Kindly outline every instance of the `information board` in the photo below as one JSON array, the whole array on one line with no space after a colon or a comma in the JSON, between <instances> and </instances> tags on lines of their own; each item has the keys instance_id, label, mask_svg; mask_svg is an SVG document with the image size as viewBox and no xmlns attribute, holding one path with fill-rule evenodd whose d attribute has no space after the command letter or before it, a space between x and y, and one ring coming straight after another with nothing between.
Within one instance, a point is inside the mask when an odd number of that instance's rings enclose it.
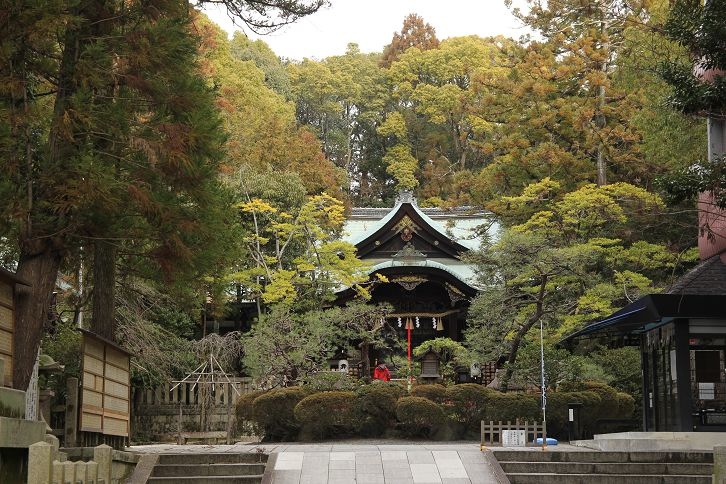
<instances>
[{"instance_id":1,"label":"information board","mask_svg":"<svg viewBox=\"0 0 726 484\"><path fill-rule=\"evenodd\" d=\"M522 447L526 446L526 430L502 430L502 446L509 447Z\"/></svg>"}]
</instances>

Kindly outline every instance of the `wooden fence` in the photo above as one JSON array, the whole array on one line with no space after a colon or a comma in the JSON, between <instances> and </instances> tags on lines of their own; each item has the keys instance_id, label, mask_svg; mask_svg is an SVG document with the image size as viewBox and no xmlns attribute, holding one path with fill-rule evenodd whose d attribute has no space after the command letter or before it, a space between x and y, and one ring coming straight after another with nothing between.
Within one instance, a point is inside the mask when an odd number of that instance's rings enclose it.
<instances>
[{"instance_id":1,"label":"wooden fence","mask_svg":"<svg viewBox=\"0 0 726 484\"><path fill-rule=\"evenodd\" d=\"M133 389L132 433L134 441L170 441L177 440L187 434L193 434L201 432L217 435L221 432L232 437L236 430L238 434L249 435L252 431L249 425L239 422L234 426L234 404L237 398L237 391L241 395L253 391L252 379L248 377L230 377L231 383L215 383L212 388L206 388L211 394L207 395L207 400L202 404L206 393L192 383L182 383L171 392L173 385L167 384L151 389Z\"/></svg>"},{"instance_id":2,"label":"wooden fence","mask_svg":"<svg viewBox=\"0 0 726 484\"><path fill-rule=\"evenodd\" d=\"M181 383L177 388L172 391L173 384L167 384L151 389L140 389L135 391L134 400L134 406L145 405L145 406L186 405L196 405L200 403L200 387L191 383ZM223 382L214 385L212 392L215 406L225 406L228 392L227 385L229 383ZM252 379L248 377L235 377L230 379L232 386L236 388L240 395L253 391ZM232 398L236 399L237 393L232 389Z\"/></svg>"},{"instance_id":3,"label":"wooden fence","mask_svg":"<svg viewBox=\"0 0 726 484\"><path fill-rule=\"evenodd\" d=\"M524 435L525 445L530 446L534 445L534 441L538 438L542 437L543 433L543 424L536 422L530 422L526 421L522 423L518 420L513 423L510 421L505 422L489 422L481 421L481 446L502 446L503 436L503 431L523 431Z\"/></svg>"}]
</instances>

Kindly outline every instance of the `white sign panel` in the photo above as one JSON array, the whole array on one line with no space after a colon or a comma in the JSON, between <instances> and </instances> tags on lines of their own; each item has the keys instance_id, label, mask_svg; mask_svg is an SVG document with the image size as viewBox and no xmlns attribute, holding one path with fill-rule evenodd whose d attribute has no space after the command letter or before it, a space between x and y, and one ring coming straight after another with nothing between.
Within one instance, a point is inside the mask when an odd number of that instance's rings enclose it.
<instances>
[{"instance_id":1,"label":"white sign panel","mask_svg":"<svg viewBox=\"0 0 726 484\"><path fill-rule=\"evenodd\" d=\"M526 430L502 430L502 446L509 447L522 447L526 446Z\"/></svg>"},{"instance_id":2,"label":"white sign panel","mask_svg":"<svg viewBox=\"0 0 726 484\"><path fill-rule=\"evenodd\" d=\"M706 400L711 400L715 399L715 383L700 383L699 381L698 385L699 395L699 399Z\"/></svg>"}]
</instances>

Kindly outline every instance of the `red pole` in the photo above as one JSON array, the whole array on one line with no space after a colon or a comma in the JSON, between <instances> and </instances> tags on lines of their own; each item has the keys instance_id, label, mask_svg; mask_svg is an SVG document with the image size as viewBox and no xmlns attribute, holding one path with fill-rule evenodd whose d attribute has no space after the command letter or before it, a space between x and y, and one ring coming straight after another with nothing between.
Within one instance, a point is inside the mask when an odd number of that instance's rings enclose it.
<instances>
[{"instance_id":1,"label":"red pole","mask_svg":"<svg viewBox=\"0 0 726 484\"><path fill-rule=\"evenodd\" d=\"M412 370L411 349L411 330L410 325L407 330L408 353L409 378L409 383L410 383L412 376Z\"/></svg>"}]
</instances>

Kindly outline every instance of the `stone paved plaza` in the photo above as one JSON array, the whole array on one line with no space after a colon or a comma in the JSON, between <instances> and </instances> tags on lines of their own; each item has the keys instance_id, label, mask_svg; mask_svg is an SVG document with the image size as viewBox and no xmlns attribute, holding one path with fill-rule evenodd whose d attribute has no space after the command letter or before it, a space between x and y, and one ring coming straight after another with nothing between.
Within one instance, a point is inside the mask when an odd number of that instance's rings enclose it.
<instances>
[{"instance_id":1,"label":"stone paved plaza","mask_svg":"<svg viewBox=\"0 0 726 484\"><path fill-rule=\"evenodd\" d=\"M218 445L184 445L162 444L131 447L133 451L147 453L195 453L250 452L263 451L270 454L270 483L277 484L409 484L427 483L450 484L494 484L498 482L495 472L477 443L394 442L388 443L287 443Z\"/></svg>"}]
</instances>

